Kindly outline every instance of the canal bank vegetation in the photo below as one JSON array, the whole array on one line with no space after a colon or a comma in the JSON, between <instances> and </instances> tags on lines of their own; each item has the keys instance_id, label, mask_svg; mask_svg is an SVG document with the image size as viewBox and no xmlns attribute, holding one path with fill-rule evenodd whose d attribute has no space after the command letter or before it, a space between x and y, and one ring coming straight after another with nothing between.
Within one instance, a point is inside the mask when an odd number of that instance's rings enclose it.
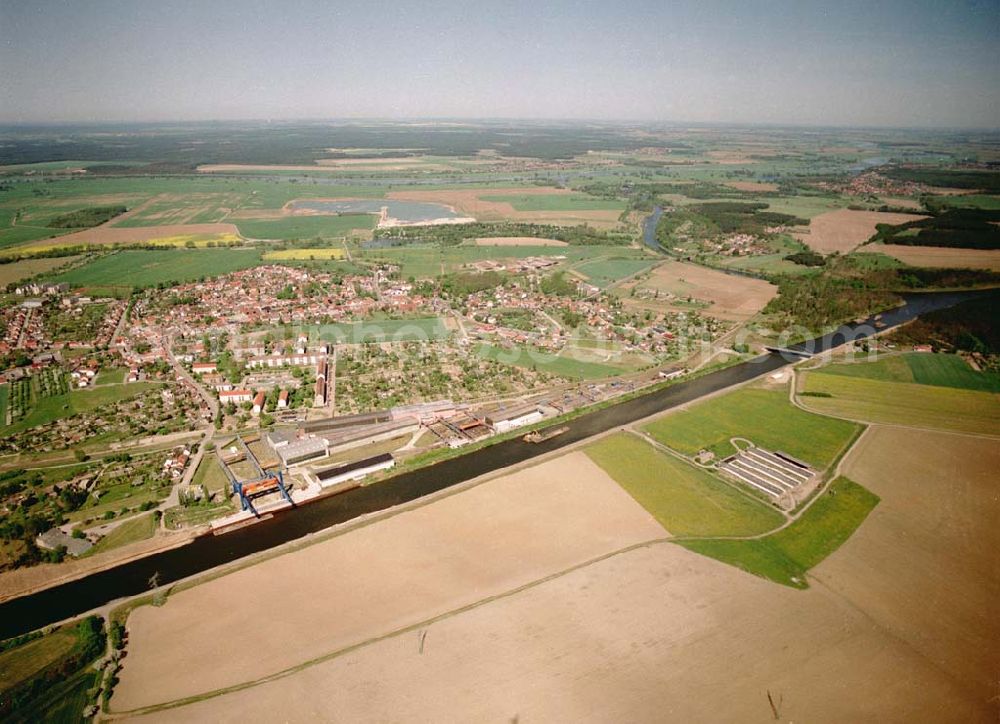
<instances>
[{"instance_id":1,"label":"canal bank vegetation","mask_svg":"<svg viewBox=\"0 0 1000 724\"><path fill-rule=\"evenodd\" d=\"M1000 210L995 210L972 208L946 208L934 215L897 225L879 224L873 240L887 244L978 249L1000 249Z\"/></svg>"},{"instance_id":2,"label":"canal bank vegetation","mask_svg":"<svg viewBox=\"0 0 1000 724\"><path fill-rule=\"evenodd\" d=\"M98 694L96 685L101 675L89 665L105 653L106 638L103 619L97 616L89 616L77 622L66 624L39 635L33 634L12 640L23 641L0 653L0 672L4 673L0 685L0 717L7 721L78 721L84 718L84 710L96 701Z\"/></svg>"},{"instance_id":3,"label":"canal bank vegetation","mask_svg":"<svg viewBox=\"0 0 1000 724\"><path fill-rule=\"evenodd\" d=\"M675 541L680 545L692 551L718 560L779 584L801 589L808 588L807 573L841 546L863 522L880 501L879 497L861 486L844 477L838 477L804 513L786 528L760 538L741 540L708 539Z\"/></svg>"},{"instance_id":4,"label":"canal bank vegetation","mask_svg":"<svg viewBox=\"0 0 1000 724\"><path fill-rule=\"evenodd\" d=\"M974 299L968 300L953 307L928 313L887 335L887 341L902 345L930 344L935 351L964 352L982 356L982 368L1000 371L1000 318L996 311L1000 302L1000 293L993 293Z\"/></svg>"},{"instance_id":5,"label":"canal bank vegetation","mask_svg":"<svg viewBox=\"0 0 1000 724\"><path fill-rule=\"evenodd\" d=\"M901 294L905 292L965 289L1000 285L1000 273L986 270L917 268L909 267L887 268L873 268L866 255L829 256L822 273L780 276L775 279L780 292L763 309L771 326L780 331L794 325L806 328L812 334L861 318L867 318L879 312L899 305L902 300Z\"/></svg>"}]
</instances>

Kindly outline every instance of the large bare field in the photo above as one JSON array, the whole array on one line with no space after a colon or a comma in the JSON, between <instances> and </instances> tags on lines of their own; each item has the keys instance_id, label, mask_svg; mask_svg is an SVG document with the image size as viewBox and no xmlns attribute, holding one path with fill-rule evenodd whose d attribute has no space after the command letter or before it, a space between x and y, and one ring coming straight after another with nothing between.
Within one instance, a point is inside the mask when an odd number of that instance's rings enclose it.
<instances>
[{"instance_id":1,"label":"large bare field","mask_svg":"<svg viewBox=\"0 0 1000 724\"><path fill-rule=\"evenodd\" d=\"M129 652L112 705L118 712L194 695L268 676L324 655L455 610L623 548L667 535L660 525L581 451L498 478L457 494L172 595L164 607L140 607L129 617Z\"/></svg>"},{"instance_id":2,"label":"large bare field","mask_svg":"<svg viewBox=\"0 0 1000 724\"><path fill-rule=\"evenodd\" d=\"M840 552L812 571L819 582L865 613L877 625L966 686L973 700L992 703L994 717L1000 715L997 698L997 675L1000 670L1000 504L997 475L1000 466L1000 440L941 432L876 427L865 436L845 461L843 473L882 497L882 501Z\"/></svg>"},{"instance_id":3,"label":"large bare field","mask_svg":"<svg viewBox=\"0 0 1000 724\"><path fill-rule=\"evenodd\" d=\"M412 631L378 641L272 682L153 715L155 721L190 721L513 722L773 722L768 693L772 695L782 721L988 721L988 704L973 698L950 674L871 622L867 616L824 589L801 591L779 586L669 544L658 544L624 553Z\"/></svg>"},{"instance_id":4,"label":"large bare field","mask_svg":"<svg viewBox=\"0 0 1000 724\"><path fill-rule=\"evenodd\" d=\"M988 250L919 246L875 244L865 249L889 255L909 265L921 267L989 269L1000 272L1000 250Z\"/></svg>"},{"instance_id":5,"label":"large bare field","mask_svg":"<svg viewBox=\"0 0 1000 724\"><path fill-rule=\"evenodd\" d=\"M17 248L24 249L66 247L81 245L123 244L145 242L176 238L217 237L224 240L241 238L237 227L230 223L202 223L200 224L175 224L141 227L124 227L100 226L51 239L37 241Z\"/></svg>"},{"instance_id":6,"label":"large bare field","mask_svg":"<svg viewBox=\"0 0 1000 724\"><path fill-rule=\"evenodd\" d=\"M712 303L705 311L712 316L731 321L744 321L760 311L777 292L777 287L762 280L728 274L696 265L673 261L667 261L656 267L648 279L628 283L621 288L625 292L636 287L674 294L682 299L689 297ZM644 304L643 300L633 299L626 297L624 301Z\"/></svg>"},{"instance_id":7,"label":"large bare field","mask_svg":"<svg viewBox=\"0 0 1000 724\"><path fill-rule=\"evenodd\" d=\"M779 187L777 184L767 182L745 181L730 181L723 184L738 190L753 192L771 192L778 191Z\"/></svg>"},{"instance_id":8,"label":"large bare field","mask_svg":"<svg viewBox=\"0 0 1000 724\"><path fill-rule=\"evenodd\" d=\"M492 237L488 238L477 238L474 245L481 246L543 246L564 247L569 245L568 243L560 240L531 237Z\"/></svg>"},{"instance_id":9,"label":"large bare field","mask_svg":"<svg viewBox=\"0 0 1000 724\"><path fill-rule=\"evenodd\" d=\"M1000 632L999 530L995 524L1000 508L994 485L1000 450L992 439L874 427L845 458L843 471L883 499L854 536L810 573L814 585L805 591L782 587L667 543L654 543L617 554L432 622L366 644L280 678L146 717L161 721L334 720L366 722L539 721L740 721L874 721L995 722L1000 711L995 694Z\"/></svg>"},{"instance_id":10,"label":"large bare field","mask_svg":"<svg viewBox=\"0 0 1000 724\"><path fill-rule=\"evenodd\" d=\"M45 272L49 272L62 266L79 260L81 256L72 256L70 257L27 259L12 263L0 264L0 286L4 286L33 276Z\"/></svg>"},{"instance_id":11,"label":"large bare field","mask_svg":"<svg viewBox=\"0 0 1000 724\"><path fill-rule=\"evenodd\" d=\"M925 216L906 214L841 209L820 214L812 218L807 232L798 232L793 234L815 251L826 254L836 252L847 253L866 241L875 233L877 224L899 224L924 218Z\"/></svg>"},{"instance_id":12,"label":"large bare field","mask_svg":"<svg viewBox=\"0 0 1000 724\"><path fill-rule=\"evenodd\" d=\"M574 225L584 223L600 228L610 228L617 226L620 212L613 210L518 211L508 202L489 201L480 197L497 195L514 196L537 195L568 195L576 193L570 190L551 187L524 187L520 188L501 188L391 191L386 198L405 201L422 201L444 204L464 216L469 216L481 221L497 221L506 219L534 223L547 223L559 225Z\"/></svg>"},{"instance_id":13,"label":"large bare field","mask_svg":"<svg viewBox=\"0 0 1000 724\"><path fill-rule=\"evenodd\" d=\"M205 164L198 166L197 171L203 173L229 173L271 171L291 171L312 172L328 170L347 169L358 171L403 171L416 170L432 172L454 170L453 166L436 160L420 156L393 158L371 158L317 159L315 165L287 165L233 164Z\"/></svg>"}]
</instances>

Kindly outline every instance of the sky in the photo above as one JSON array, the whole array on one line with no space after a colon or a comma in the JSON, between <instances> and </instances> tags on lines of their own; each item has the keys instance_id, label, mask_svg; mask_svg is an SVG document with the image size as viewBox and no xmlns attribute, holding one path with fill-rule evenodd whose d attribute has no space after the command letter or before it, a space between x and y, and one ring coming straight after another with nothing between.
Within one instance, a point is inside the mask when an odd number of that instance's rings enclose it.
<instances>
[{"instance_id":1,"label":"sky","mask_svg":"<svg viewBox=\"0 0 1000 724\"><path fill-rule=\"evenodd\" d=\"M948 127L1000 128L1000 0L735 0L731 2L656 0L504 0L453 2L398 0L0 0L0 123L256 119L427 118L577 119L844 126Z\"/></svg>"}]
</instances>

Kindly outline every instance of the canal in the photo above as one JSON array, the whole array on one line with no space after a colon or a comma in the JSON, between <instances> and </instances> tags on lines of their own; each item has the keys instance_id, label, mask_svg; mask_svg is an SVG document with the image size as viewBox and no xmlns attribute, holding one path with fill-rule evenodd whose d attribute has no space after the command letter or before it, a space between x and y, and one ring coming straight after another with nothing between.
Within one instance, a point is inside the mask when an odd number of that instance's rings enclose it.
<instances>
[{"instance_id":1,"label":"canal","mask_svg":"<svg viewBox=\"0 0 1000 724\"><path fill-rule=\"evenodd\" d=\"M85 612L116 599L148 591L150 579L155 575L161 586L276 546L366 514L387 509L566 446L592 436L675 407L736 384L759 378L800 358L769 354L579 416L568 423L569 431L537 445L514 438L483 449L320 500L241 529L219 536L204 535L181 547L164 551L0 604L0 640ZM879 326L892 327L931 310L951 306L972 296L968 293L908 295L904 305L880 315ZM811 351L821 351L876 331L874 319L861 324L843 327L832 333L795 347Z\"/></svg>"}]
</instances>

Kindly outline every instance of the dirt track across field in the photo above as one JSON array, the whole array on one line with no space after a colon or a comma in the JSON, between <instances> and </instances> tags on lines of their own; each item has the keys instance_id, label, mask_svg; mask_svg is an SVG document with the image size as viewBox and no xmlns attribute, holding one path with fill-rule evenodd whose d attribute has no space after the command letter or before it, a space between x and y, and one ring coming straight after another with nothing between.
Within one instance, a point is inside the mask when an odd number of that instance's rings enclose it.
<instances>
[{"instance_id":1,"label":"dirt track across field","mask_svg":"<svg viewBox=\"0 0 1000 724\"><path fill-rule=\"evenodd\" d=\"M1000 444L993 438L891 427L875 427L844 462L843 473L882 497L882 501L842 550L819 566L813 574L821 583L868 616L871 621L966 687L974 701L992 702L995 718L999 716L997 675L1000 670L1000 518L1000 487L996 476L1000 466Z\"/></svg>"},{"instance_id":2,"label":"dirt track across field","mask_svg":"<svg viewBox=\"0 0 1000 724\"><path fill-rule=\"evenodd\" d=\"M890 224L894 225L926 218L921 215L841 209L820 214L812 218L807 232L798 232L794 235L815 251L825 254L836 252L847 253L866 241L874 235L877 224Z\"/></svg>"},{"instance_id":3,"label":"dirt track across field","mask_svg":"<svg viewBox=\"0 0 1000 724\"><path fill-rule=\"evenodd\" d=\"M987 706L973 701L949 675L876 626L863 613L822 590L798 591L773 584L669 544L658 544L619 555L422 628L398 634L276 681L152 716L153 721L247 721L456 722L460 721L531 722L773 722L769 692L782 721L984 721Z\"/></svg>"},{"instance_id":4,"label":"dirt track across field","mask_svg":"<svg viewBox=\"0 0 1000 724\"><path fill-rule=\"evenodd\" d=\"M112 704L115 711L219 687L223 681L246 681L246 688L151 713L145 718L164 721L573 721L918 721L996 722L995 686L1000 632L996 471L1000 450L990 438L876 427L847 455L842 471L881 496L881 502L851 539L811 572L808 591L783 587L654 538L663 531L578 451L175 595L161 609L139 608L129 620L129 654ZM327 647L321 659L262 681L259 672L306 659ZM615 545L623 548L581 564L572 562Z\"/></svg>"},{"instance_id":5,"label":"dirt track across field","mask_svg":"<svg viewBox=\"0 0 1000 724\"><path fill-rule=\"evenodd\" d=\"M543 246L564 247L569 245L568 243L560 240L531 237L493 237L489 238L477 238L475 242L477 246Z\"/></svg>"},{"instance_id":6,"label":"dirt track across field","mask_svg":"<svg viewBox=\"0 0 1000 724\"><path fill-rule=\"evenodd\" d=\"M494 596L632 544L666 536L661 526L581 451L517 472L352 532L177 593L161 608L142 606L129 617L129 653L112 706L118 712L194 695L270 675L334 651Z\"/></svg>"}]
</instances>

